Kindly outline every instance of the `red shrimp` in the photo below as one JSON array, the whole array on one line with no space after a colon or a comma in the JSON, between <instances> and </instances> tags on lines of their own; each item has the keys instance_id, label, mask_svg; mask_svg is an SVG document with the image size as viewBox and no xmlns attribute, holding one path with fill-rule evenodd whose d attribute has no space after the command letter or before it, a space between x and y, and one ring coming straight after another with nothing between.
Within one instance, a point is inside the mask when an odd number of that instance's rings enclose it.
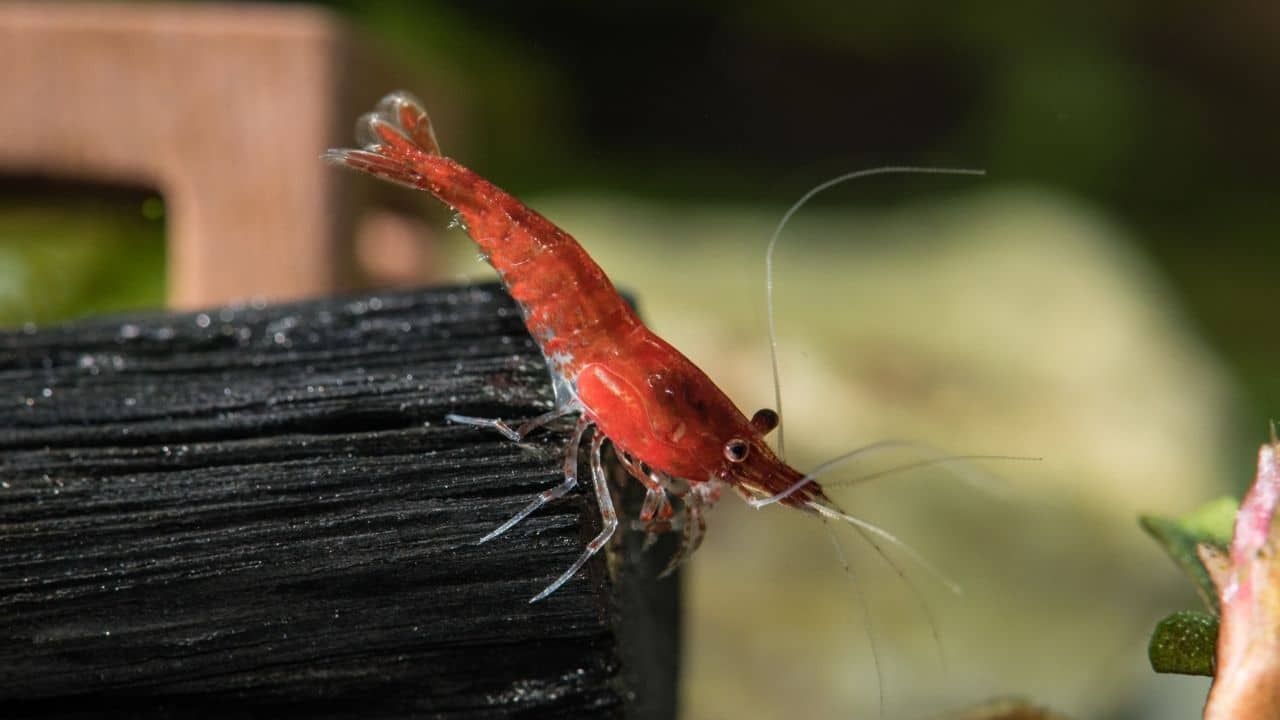
<instances>
[{"instance_id":1,"label":"red shrimp","mask_svg":"<svg viewBox=\"0 0 1280 720\"><path fill-rule=\"evenodd\" d=\"M618 525L601 459L603 443L609 441L625 469L648 489L639 522L652 533L670 528L673 495L681 500L683 542L667 569L668 573L698 547L705 529L703 513L729 487L757 507L774 502L844 521L901 546L894 536L842 512L813 479L784 462L764 440L779 423L779 414L764 408L748 418L707 375L690 360L643 324L602 270L570 235L512 196L440 152L429 117L413 96L399 91L388 96L358 122L357 138L364 148L329 150L325 160L429 193L454 209L521 309L526 325L548 363L555 393L554 410L513 427L502 420L449 415L449 421L491 428L515 440L560 417L579 415L565 454L563 484L545 491L479 542L493 540L549 501L563 496L577 485L579 448L589 428L594 430L590 446L590 471L604 527L569 568L529 602L541 601L561 586L610 540Z\"/></svg>"}]
</instances>

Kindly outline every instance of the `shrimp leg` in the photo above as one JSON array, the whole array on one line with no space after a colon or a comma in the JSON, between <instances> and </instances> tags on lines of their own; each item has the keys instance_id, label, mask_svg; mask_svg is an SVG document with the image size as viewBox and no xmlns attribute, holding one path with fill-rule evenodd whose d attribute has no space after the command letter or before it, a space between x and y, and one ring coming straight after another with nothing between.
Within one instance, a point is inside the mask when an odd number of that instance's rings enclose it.
<instances>
[{"instance_id":1,"label":"shrimp leg","mask_svg":"<svg viewBox=\"0 0 1280 720\"><path fill-rule=\"evenodd\" d=\"M642 552L648 551L658 540L659 533L669 531L671 527L670 518L673 514L669 501L664 490L651 488L646 491L646 496L638 519L633 522L633 528L645 531L645 536L641 548Z\"/></svg>"},{"instance_id":2,"label":"shrimp leg","mask_svg":"<svg viewBox=\"0 0 1280 720\"><path fill-rule=\"evenodd\" d=\"M631 529L643 531L646 535L641 548L642 552L649 550L657 541L659 533L671 530L671 519L673 513L667 493L660 479L652 474L647 474L644 468L626 453L617 453L618 459L630 475L646 487L646 495L637 519L632 521Z\"/></svg>"},{"instance_id":3,"label":"shrimp leg","mask_svg":"<svg viewBox=\"0 0 1280 720\"><path fill-rule=\"evenodd\" d=\"M682 532L682 542L680 547L670 560L666 568L659 574L660 578L667 577L672 573L690 556L698 549L704 536L706 527L705 520L702 510L702 501L697 492L690 492L684 498L684 514Z\"/></svg>"},{"instance_id":4,"label":"shrimp leg","mask_svg":"<svg viewBox=\"0 0 1280 720\"><path fill-rule=\"evenodd\" d=\"M590 464L595 491L602 521L602 529L570 567L545 589L528 602L533 603L543 599L554 592L577 573L587 561L604 547L618 527L618 520L613 504L601 456L601 451L605 436L597 431L592 437Z\"/></svg>"},{"instance_id":5,"label":"shrimp leg","mask_svg":"<svg viewBox=\"0 0 1280 720\"><path fill-rule=\"evenodd\" d=\"M533 418L513 428L502 419L482 418L449 413L444 417L450 423L493 429L496 430L512 441L519 442L532 431L566 415L577 412L581 409L572 405L565 405Z\"/></svg>"},{"instance_id":6,"label":"shrimp leg","mask_svg":"<svg viewBox=\"0 0 1280 720\"><path fill-rule=\"evenodd\" d=\"M586 415L581 415L578 420L567 447L563 466L564 480L560 485L541 492L537 497L507 521L480 539L476 544L483 544L501 535L547 503L563 496L572 490L577 483L579 447L583 436L592 423Z\"/></svg>"},{"instance_id":7,"label":"shrimp leg","mask_svg":"<svg viewBox=\"0 0 1280 720\"><path fill-rule=\"evenodd\" d=\"M648 474L635 460L625 453L617 453L618 459L631 476L641 483L646 489L646 496L638 517L639 527L651 526L656 517L660 520L666 520L670 518L671 514L669 503L666 492L660 480Z\"/></svg>"}]
</instances>

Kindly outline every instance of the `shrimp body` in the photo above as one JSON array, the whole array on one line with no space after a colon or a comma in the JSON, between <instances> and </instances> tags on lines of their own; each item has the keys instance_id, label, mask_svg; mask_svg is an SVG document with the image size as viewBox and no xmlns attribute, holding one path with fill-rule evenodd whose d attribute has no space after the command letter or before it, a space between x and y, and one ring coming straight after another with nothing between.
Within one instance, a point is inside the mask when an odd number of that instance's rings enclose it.
<instances>
[{"instance_id":1,"label":"shrimp body","mask_svg":"<svg viewBox=\"0 0 1280 720\"><path fill-rule=\"evenodd\" d=\"M332 162L427 192L453 208L522 311L527 328L545 356L555 389L556 409L513 429L501 420L449 416L453 421L494 428L516 439L542 424L566 415L580 415L565 456L565 483L545 492L482 541L498 536L548 501L564 495L577 484L579 446L588 429L593 428L590 465L604 527L573 566L533 600L540 600L570 578L610 538L617 524L599 456L606 438L624 466L649 491L638 522L652 533L668 529L673 513L671 495L682 499L683 544L667 571L698 547L704 527L702 512L728 486L750 500L788 493L780 502L808 510L835 509L818 485L777 457L764 439L777 423L777 415L764 409L748 419L696 364L646 327L599 266L568 233L476 173L440 153L429 118L418 102L405 93L392 93L358 123L357 134L365 148L328 151L324 157Z\"/></svg>"}]
</instances>

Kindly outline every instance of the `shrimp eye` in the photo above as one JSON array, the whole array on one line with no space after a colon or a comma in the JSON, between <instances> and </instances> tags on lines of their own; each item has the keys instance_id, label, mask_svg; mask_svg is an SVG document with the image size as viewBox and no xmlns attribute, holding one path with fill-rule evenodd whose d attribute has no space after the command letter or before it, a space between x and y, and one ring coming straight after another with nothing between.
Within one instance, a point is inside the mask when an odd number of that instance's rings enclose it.
<instances>
[{"instance_id":1,"label":"shrimp eye","mask_svg":"<svg viewBox=\"0 0 1280 720\"><path fill-rule=\"evenodd\" d=\"M724 455L730 462L737 463L745 461L749 453L750 446L744 439L732 439L725 444L724 449Z\"/></svg>"},{"instance_id":2,"label":"shrimp eye","mask_svg":"<svg viewBox=\"0 0 1280 720\"><path fill-rule=\"evenodd\" d=\"M767 408L760 408L753 416L750 422L757 431L763 435L767 434L777 427L779 423L779 416L774 410Z\"/></svg>"}]
</instances>

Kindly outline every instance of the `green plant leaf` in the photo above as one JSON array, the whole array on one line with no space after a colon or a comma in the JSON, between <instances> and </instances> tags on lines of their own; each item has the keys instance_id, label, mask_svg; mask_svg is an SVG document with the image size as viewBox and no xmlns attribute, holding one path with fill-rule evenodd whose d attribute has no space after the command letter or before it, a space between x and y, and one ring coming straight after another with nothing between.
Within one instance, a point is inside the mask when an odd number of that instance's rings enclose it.
<instances>
[{"instance_id":1,"label":"green plant leaf","mask_svg":"<svg viewBox=\"0 0 1280 720\"><path fill-rule=\"evenodd\" d=\"M1198 593L1208 609L1215 615L1220 614L1217 591L1196 550L1197 545L1205 544L1224 550L1228 547L1239 502L1226 496L1207 504L1187 515L1178 519L1155 516L1140 516L1140 523L1144 530L1160 544L1175 562L1194 582Z\"/></svg>"},{"instance_id":2,"label":"green plant leaf","mask_svg":"<svg viewBox=\"0 0 1280 720\"><path fill-rule=\"evenodd\" d=\"M1161 620L1153 631L1148 650L1149 661L1156 672L1192 675L1213 676L1219 623L1218 617L1199 611L1179 611Z\"/></svg>"}]
</instances>

